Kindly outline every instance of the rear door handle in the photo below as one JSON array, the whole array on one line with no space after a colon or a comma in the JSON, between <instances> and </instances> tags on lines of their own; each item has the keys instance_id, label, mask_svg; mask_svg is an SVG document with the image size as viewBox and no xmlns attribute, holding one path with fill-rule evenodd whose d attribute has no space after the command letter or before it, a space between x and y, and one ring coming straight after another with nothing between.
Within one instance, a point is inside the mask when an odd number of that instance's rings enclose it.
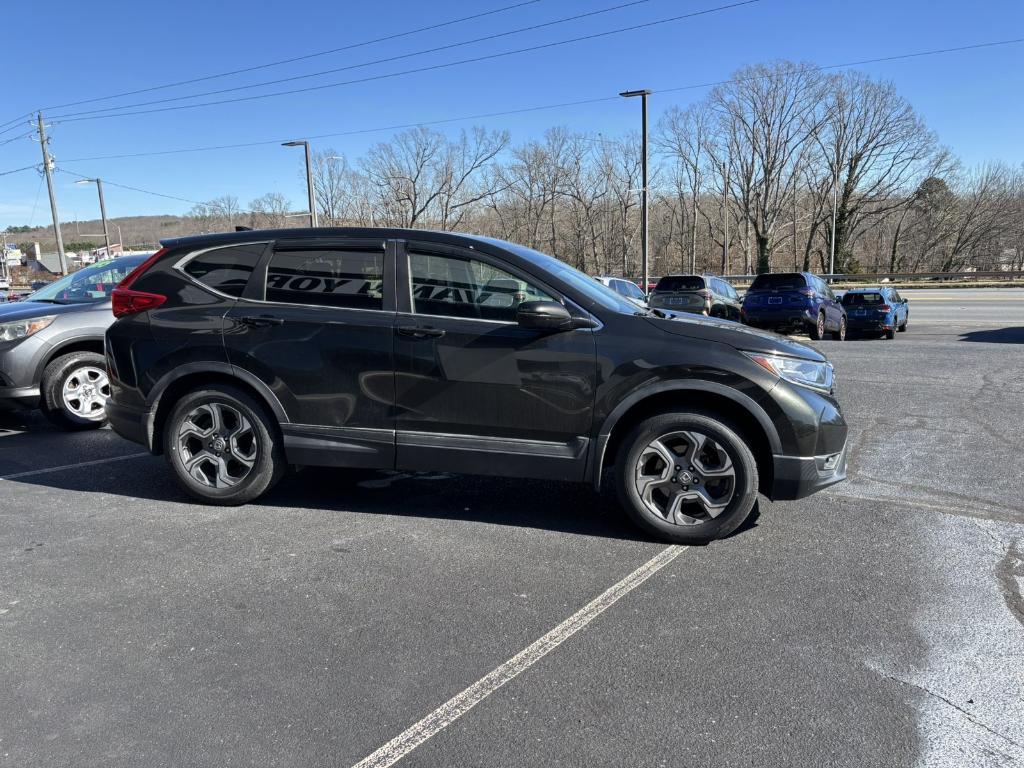
<instances>
[{"instance_id":1,"label":"rear door handle","mask_svg":"<svg viewBox=\"0 0 1024 768\"><path fill-rule=\"evenodd\" d=\"M439 338L445 336L445 331L441 329L427 327L411 326L398 326L396 330L398 334L404 336L416 339Z\"/></svg>"},{"instance_id":2,"label":"rear door handle","mask_svg":"<svg viewBox=\"0 0 1024 768\"><path fill-rule=\"evenodd\" d=\"M284 324L283 318L268 316L244 316L238 318L239 322L249 327L260 328L275 326L280 326Z\"/></svg>"}]
</instances>

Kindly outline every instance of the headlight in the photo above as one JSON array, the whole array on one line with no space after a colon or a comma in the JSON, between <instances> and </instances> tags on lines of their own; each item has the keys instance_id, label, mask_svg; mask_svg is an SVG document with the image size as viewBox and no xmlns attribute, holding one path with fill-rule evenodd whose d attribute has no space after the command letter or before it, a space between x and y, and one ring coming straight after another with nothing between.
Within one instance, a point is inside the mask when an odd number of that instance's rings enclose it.
<instances>
[{"instance_id":1,"label":"headlight","mask_svg":"<svg viewBox=\"0 0 1024 768\"><path fill-rule=\"evenodd\" d=\"M796 358L760 354L745 352L747 356L767 370L780 378L792 383L826 393L831 392L833 385L833 366L827 362L819 362Z\"/></svg>"},{"instance_id":2,"label":"headlight","mask_svg":"<svg viewBox=\"0 0 1024 768\"><path fill-rule=\"evenodd\" d=\"M47 316L22 320L0 324L0 342L12 341L30 336L48 326L56 319L56 315Z\"/></svg>"}]
</instances>

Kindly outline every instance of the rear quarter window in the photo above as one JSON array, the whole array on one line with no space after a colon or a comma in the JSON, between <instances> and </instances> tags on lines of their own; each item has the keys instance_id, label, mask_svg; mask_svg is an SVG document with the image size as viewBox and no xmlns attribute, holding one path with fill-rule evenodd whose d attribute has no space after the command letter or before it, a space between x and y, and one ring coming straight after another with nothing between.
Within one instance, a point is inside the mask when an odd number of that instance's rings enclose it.
<instances>
[{"instance_id":1,"label":"rear quarter window","mask_svg":"<svg viewBox=\"0 0 1024 768\"><path fill-rule=\"evenodd\" d=\"M218 248L201 253L187 262L183 268L184 272L200 283L221 293L236 297L240 297L266 247L266 243L259 243Z\"/></svg>"}]
</instances>

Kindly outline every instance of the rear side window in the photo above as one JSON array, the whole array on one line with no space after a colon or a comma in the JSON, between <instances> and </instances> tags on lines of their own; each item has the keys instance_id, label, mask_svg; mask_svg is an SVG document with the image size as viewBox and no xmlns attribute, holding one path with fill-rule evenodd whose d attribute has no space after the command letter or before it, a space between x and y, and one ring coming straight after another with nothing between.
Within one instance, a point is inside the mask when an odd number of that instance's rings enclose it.
<instances>
[{"instance_id":1,"label":"rear side window","mask_svg":"<svg viewBox=\"0 0 1024 768\"><path fill-rule=\"evenodd\" d=\"M279 250L274 253L267 268L266 287L266 300L273 302L346 308L379 310L383 308L383 276L384 250L350 249L318 249L314 250Z\"/></svg>"},{"instance_id":2,"label":"rear side window","mask_svg":"<svg viewBox=\"0 0 1024 768\"><path fill-rule=\"evenodd\" d=\"M876 305L884 303L882 295L878 293L845 293L841 300L842 304L847 306L868 305Z\"/></svg>"},{"instance_id":3,"label":"rear side window","mask_svg":"<svg viewBox=\"0 0 1024 768\"><path fill-rule=\"evenodd\" d=\"M622 282L622 294L628 297L641 300L645 298L643 292L637 285L631 281L626 280Z\"/></svg>"},{"instance_id":4,"label":"rear side window","mask_svg":"<svg viewBox=\"0 0 1024 768\"><path fill-rule=\"evenodd\" d=\"M704 279L699 276L665 276L659 280L655 289L657 291L675 292L684 291L694 291L703 289L705 286Z\"/></svg>"},{"instance_id":5,"label":"rear side window","mask_svg":"<svg viewBox=\"0 0 1024 768\"><path fill-rule=\"evenodd\" d=\"M499 268L475 259L412 252L409 256L412 285L413 311L417 314L481 319L514 322L519 304L527 301L554 300L550 295L526 281Z\"/></svg>"},{"instance_id":6,"label":"rear side window","mask_svg":"<svg viewBox=\"0 0 1024 768\"><path fill-rule=\"evenodd\" d=\"M241 295L259 259L266 247L266 243L259 243L213 249L200 254L188 261L183 270L192 278L204 285L225 294L237 297Z\"/></svg>"},{"instance_id":7,"label":"rear side window","mask_svg":"<svg viewBox=\"0 0 1024 768\"><path fill-rule=\"evenodd\" d=\"M800 290L807 287L803 275L798 273L778 273L776 274L766 274L758 275L753 282L750 289L751 291L762 290Z\"/></svg>"}]
</instances>

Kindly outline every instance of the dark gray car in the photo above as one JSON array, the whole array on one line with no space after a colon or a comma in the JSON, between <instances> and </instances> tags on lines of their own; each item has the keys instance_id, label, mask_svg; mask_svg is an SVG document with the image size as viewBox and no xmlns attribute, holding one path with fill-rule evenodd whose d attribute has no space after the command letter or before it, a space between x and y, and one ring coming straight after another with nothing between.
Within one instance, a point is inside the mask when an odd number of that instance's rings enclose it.
<instances>
[{"instance_id":1,"label":"dark gray car","mask_svg":"<svg viewBox=\"0 0 1024 768\"><path fill-rule=\"evenodd\" d=\"M49 419L63 428L73 430L95 428L106 423L105 404L110 392L104 356L104 333L113 320L110 295L116 285L130 272L145 261L147 255L131 255L99 263L73 273L33 293L23 301L0 305L0 409L16 407L40 408Z\"/></svg>"}]
</instances>

